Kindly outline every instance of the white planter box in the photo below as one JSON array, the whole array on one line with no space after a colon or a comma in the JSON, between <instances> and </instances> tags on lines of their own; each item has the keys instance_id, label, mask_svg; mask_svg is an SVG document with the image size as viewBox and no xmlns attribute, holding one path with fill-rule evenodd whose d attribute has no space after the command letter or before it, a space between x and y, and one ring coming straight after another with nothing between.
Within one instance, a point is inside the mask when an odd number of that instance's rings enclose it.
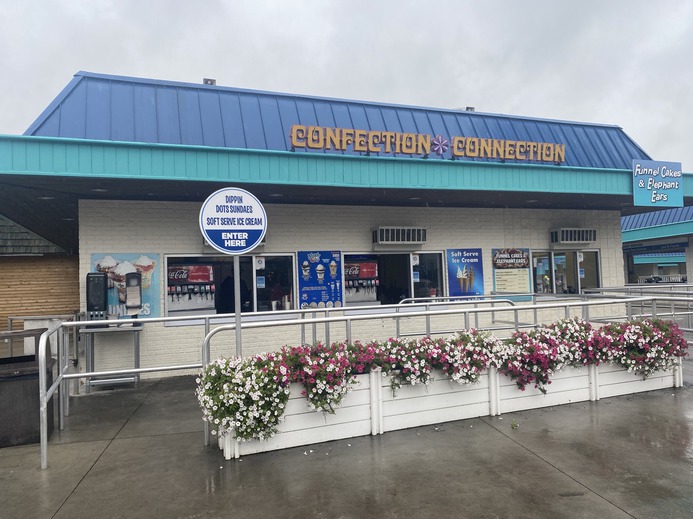
<instances>
[{"instance_id":1,"label":"white planter box","mask_svg":"<svg viewBox=\"0 0 693 519\"><path fill-rule=\"evenodd\" d=\"M427 385L404 385L396 391L394 398L390 385L390 379L382 376L382 427L379 432L384 432L431 424L490 415L489 384L489 375L485 374L480 377L479 383L469 384L459 384L444 377L441 372L434 372L434 380Z\"/></svg>"},{"instance_id":2,"label":"white planter box","mask_svg":"<svg viewBox=\"0 0 693 519\"><path fill-rule=\"evenodd\" d=\"M606 364L601 364L596 368L597 383L599 390L597 399L634 393L656 390L673 387L679 387L683 384L678 382L680 367L669 372L658 372L649 376L647 379L643 380L641 376L628 372L624 369L619 367Z\"/></svg>"},{"instance_id":3,"label":"white planter box","mask_svg":"<svg viewBox=\"0 0 693 519\"><path fill-rule=\"evenodd\" d=\"M500 382L499 395L500 399L499 406L499 413L512 412L590 400L590 377L588 368L576 368L568 367L552 375L550 385L546 386L547 394L543 393L532 385L528 385L523 392L511 378L501 375L498 377Z\"/></svg>"},{"instance_id":4,"label":"white planter box","mask_svg":"<svg viewBox=\"0 0 693 519\"><path fill-rule=\"evenodd\" d=\"M231 433L220 436L219 443L226 459L237 458L244 455L372 434L438 423L590 400L596 401L601 398L682 386L681 361L671 372L652 375L646 380L619 367L604 364L587 368L567 368L553 375L545 395L533 387L520 391L513 380L497 373L495 368L489 369L476 384L457 384L436 371L430 385L404 385L397 390L394 398L390 386L390 380L378 371L356 377L357 382L334 414L313 411L308 407L306 398L300 394L304 388L297 384L292 385L290 398L278 434L267 441L236 442Z\"/></svg>"}]
</instances>

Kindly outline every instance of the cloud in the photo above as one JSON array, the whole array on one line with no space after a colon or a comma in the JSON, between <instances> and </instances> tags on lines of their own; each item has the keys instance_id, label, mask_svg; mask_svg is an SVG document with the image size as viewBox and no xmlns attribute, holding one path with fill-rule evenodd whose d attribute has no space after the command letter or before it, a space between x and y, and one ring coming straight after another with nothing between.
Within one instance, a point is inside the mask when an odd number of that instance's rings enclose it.
<instances>
[{"instance_id":1,"label":"cloud","mask_svg":"<svg viewBox=\"0 0 693 519\"><path fill-rule=\"evenodd\" d=\"M61 3L45 0L22 2L0 0L7 23L0 35L0 59L4 66L0 85L0 133L22 133L78 70L194 82L213 76L222 85L313 95L448 108L472 106L481 111L619 125L655 159L682 161L685 170L693 170L693 153L686 140L693 132L693 98L685 91L693 79L686 52L692 45L693 4L680 0L661 3L639 0L557 2L546 0L498 0L489 2L442 0L432 3L390 0L372 1L222 1L101 1L77 0Z\"/></svg>"}]
</instances>

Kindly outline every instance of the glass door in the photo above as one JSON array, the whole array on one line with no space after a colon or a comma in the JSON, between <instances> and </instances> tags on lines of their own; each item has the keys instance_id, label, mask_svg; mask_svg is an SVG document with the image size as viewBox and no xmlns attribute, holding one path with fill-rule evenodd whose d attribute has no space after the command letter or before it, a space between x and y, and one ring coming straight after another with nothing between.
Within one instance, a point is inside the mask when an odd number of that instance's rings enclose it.
<instances>
[{"instance_id":1,"label":"glass door","mask_svg":"<svg viewBox=\"0 0 693 519\"><path fill-rule=\"evenodd\" d=\"M550 267L551 263L551 254L547 252L541 252L539 253L533 253L533 266L534 288L534 293L544 293L548 294L553 293L553 269Z\"/></svg>"},{"instance_id":2,"label":"glass door","mask_svg":"<svg viewBox=\"0 0 693 519\"><path fill-rule=\"evenodd\" d=\"M411 258L412 270L412 277L414 297L430 297L443 296L442 269L442 253L413 253Z\"/></svg>"},{"instance_id":3,"label":"glass door","mask_svg":"<svg viewBox=\"0 0 693 519\"><path fill-rule=\"evenodd\" d=\"M596 288L600 286L599 258L598 251L558 251L554 252L533 252L533 267L534 293L576 294L581 293L584 288Z\"/></svg>"}]
</instances>

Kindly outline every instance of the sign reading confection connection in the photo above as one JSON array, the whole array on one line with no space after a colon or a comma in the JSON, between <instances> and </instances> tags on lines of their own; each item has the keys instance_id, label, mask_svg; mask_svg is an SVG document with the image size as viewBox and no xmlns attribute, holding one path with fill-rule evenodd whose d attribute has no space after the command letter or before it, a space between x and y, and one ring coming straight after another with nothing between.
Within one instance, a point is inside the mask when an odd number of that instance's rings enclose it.
<instances>
[{"instance_id":1,"label":"sign reading confection connection","mask_svg":"<svg viewBox=\"0 0 693 519\"><path fill-rule=\"evenodd\" d=\"M199 222L200 228L204 237L212 247L221 252L232 255L238 255L246 253L252 250L260 244L265 235L267 227L267 219L264 207L256 197L243 189L235 188L224 188L215 192L206 199L200 211Z\"/></svg>"},{"instance_id":2,"label":"sign reading confection connection","mask_svg":"<svg viewBox=\"0 0 693 519\"><path fill-rule=\"evenodd\" d=\"M293 125L290 132L290 140L292 149L352 151L370 154L414 155L428 157L432 153L442 158L481 158L499 160L512 160L534 162L542 162L558 164L565 162L565 144L472 137L468 136L454 136L449 139L439 135L432 136L425 134L323 127L319 126Z\"/></svg>"},{"instance_id":3,"label":"sign reading confection connection","mask_svg":"<svg viewBox=\"0 0 693 519\"><path fill-rule=\"evenodd\" d=\"M633 160L633 190L635 206L662 207L683 207L683 195L682 166L680 162L671 162L640 160Z\"/></svg>"}]
</instances>

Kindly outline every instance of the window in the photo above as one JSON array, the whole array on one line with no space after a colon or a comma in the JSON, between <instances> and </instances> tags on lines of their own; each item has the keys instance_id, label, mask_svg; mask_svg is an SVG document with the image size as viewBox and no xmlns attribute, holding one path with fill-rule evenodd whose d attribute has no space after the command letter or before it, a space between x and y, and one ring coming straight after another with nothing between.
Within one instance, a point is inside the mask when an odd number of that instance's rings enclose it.
<instances>
[{"instance_id":1,"label":"window","mask_svg":"<svg viewBox=\"0 0 693 519\"><path fill-rule=\"evenodd\" d=\"M186 257L167 257L166 316L188 316L235 313L235 290L233 260L233 256L186 256ZM247 312L291 309L294 296L293 255L281 256L243 256L239 257L240 269L240 282L241 312Z\"/></svg>"}]
</instances>

